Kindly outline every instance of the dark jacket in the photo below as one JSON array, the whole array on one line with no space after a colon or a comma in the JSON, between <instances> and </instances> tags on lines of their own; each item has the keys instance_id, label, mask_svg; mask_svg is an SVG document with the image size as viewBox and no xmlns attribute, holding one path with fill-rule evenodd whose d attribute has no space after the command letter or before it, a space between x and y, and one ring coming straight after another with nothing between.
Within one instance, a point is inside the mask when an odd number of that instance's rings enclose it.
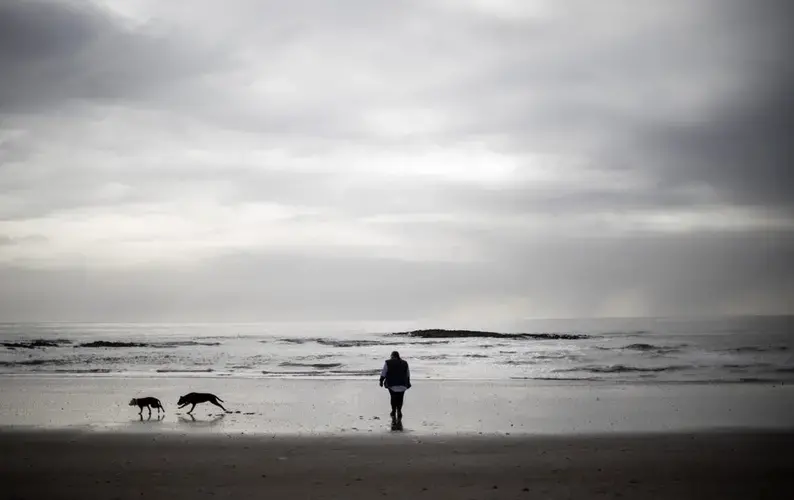
<instances>
[{"instance_id":1,"label":"dark jacket","mask_svg":"<svg viewBox=\"0 0 794 500\"><path fill-rule=\"evenodd\" d=\"M385 383L386 387L399 386L410 386L410 380L408 364L405 360L397 358L391 358L386 361L386 372Z\"/></svg>"}]
</instances>

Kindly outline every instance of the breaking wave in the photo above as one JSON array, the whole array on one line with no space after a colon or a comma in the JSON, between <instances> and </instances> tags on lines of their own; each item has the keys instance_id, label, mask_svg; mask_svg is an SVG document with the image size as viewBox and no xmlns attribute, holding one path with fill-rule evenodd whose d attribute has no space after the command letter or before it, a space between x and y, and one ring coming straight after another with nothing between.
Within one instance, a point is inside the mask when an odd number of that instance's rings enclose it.
<instances>
[{"instance_id":1,"label":"breaking wave","mask_svg":"<svg viewBox=\"0 0 794 500\"><path fill-rule=\"evenodd\" d=\"M210 368L160 368L155 370L158 373L211 373L215 371L214 369Z\"/></svg>"},{"instance_id":2,"label":"breaking wave","mask_svg":"<svg viewBox=\"0 0 794 500\"><path fill-rule=\"evenodd\" d=\"M633 351L651 354L671 354L681 352L683 348L688 347L686 344L671 345L667 346L661 345L656 345L645 343L634 343L624 346L614 347L594 346L594 349L604 351Z\"/></svg>"},{"instance_id":3,"label":"breaking wave","mask_svg":"<svg viewBox=\"0 0 794 500\"><path fill-rule=\"evenodd\" d=\"M279 366L284 367L308 368L323 369L327 369L342 367L342 363L307 363L293 362L287 361L279 364Z\"/></svg>"},{"instance_id":4,"label":"breaking wave","mask_svg":"<svg viewBox=\"0 0 794 500\"><path fill-rule=\"evenodd\" d=\"M529 340L575 340L588 338L587 335L579 334L557 333L502 333L485 331L469 330L424 329L426 330L416 330L404 332L396 332L392 335L431 339L448 338L491 338L506 339Z\"/></svg>"},{"instance_id":5,"label":"breaking wave","mask_svg":"<svg viewBox=\"0 0 794 500\"><path fill-rule=\"evenodd\" d=\"M78 344L74 347L85 348L143 348L147 347L154 348L170 348L196 346L217 346L222 344L219 342L181 341L146 342L134 342L112 341L100 340Z\"/></svg>"},{"instance_id":6,"label":"breaking wave","mask_svg":"<svg viewBox=\"0 0 794 500\"><path fill-rule=\"evenodd\" d=\"M743 353L752 353L775 352L784 352L788 351L788 347L780 345L778 346L745 346L734 348L724 349L720 352Z\"/></svg>"},{"instance_id":7,"label":"breaking wave","mask_svg":"<svg viewBox=\"0 0 794 500\"><path fill-rule=\"evenodd\" d=\"M314 370L280 371L282 370L265 370L261 371L262 374L271 377L331 377L335 376L344 377L370 377L380 375L380 369L359 370L349 369L337 369L318 372Z\"/></svg>"},{"instance_id":8,"label":"breaking wave","mask_svg":"<svg viewBox=\"0 0 794 500\"><path fill-rule=\"evenodd\" d=\"M264 370L260 372L264 375L271 377L284 377L307 376L317 376L318 373L315 371L280 371Z\"/></svg>"},{"instance_id":9,"label":"breaking wave","mask_svg":"<svg viewBox=\"0 0 794 500\"><path fill-rule=\"evenodd\" d=\"M375 346L394 345L399 345L401 343L375 340L336 339L316 337L314 338L283 338L279 339L279 342L300 345L308 343L315 343L326 346L342 348Z\"/></svg>"},{"instance_id":10,"label":"breaking wave","mask_svg":"<svg viewBox=\"0 0 794 500\"><path fill-rule=\"evenodd\" d=\"M631 344L624 347L621 349L628 350L632 350L636 351L657 353L661 354L665 354L679 352L687 345L683 344L674 346L661 346L643 343L634 343L636 344Z\"/></svg>"},{"instance_id":11,"label":"breaking wave","mask_svg":"<svg viewBox=\"0 0 794 500\"><path fill-rule=\"evenodd\" d=\"M426 360L430 361L437 360L442 360L447 359L450 357L448 355L444 354L437 354L435 355L420 355L415 357L415 359L420 360Z\"/></svg>"},{"instance_id":12,"label":"breaking wave","mask_svg":"<svg viewBox=\"0 0 794 500\"><path fill-rule=\"evenodd\" d=\"M572 368L553 370L558 373L571 372L610 373L653 373L679 371L693 368L692 366L678 365L673 365L658 367L645 367L631 366L619 364L613 365L594 365Z\"/></svg>"},{"instance_id":13,"label":"breaking wave","mask_svg":"<svg viewBox=\"0 0 794 500\"><path fill-rule=\"evenodd\" d=\"M583 358L581 355L568 352L556 352L558 353L553 353L535 354L531 357L535 360L575 360Z\"/></svg>"},{"instance_id":14,"label":"breaking wave","mask_svg":"<svg viewBox=\"0 0 794 500\"><path fill-rule=\"evenodd\" d=\"M0 361L0 366L8 367L21 366L62 366L66 365L71 364L71 361L63 359L34 359L32 360L10 361Z\"/></svg>"},{"instance_id":15,"label":"breaking wave","mask_svg":"<svg viewBox=\"0 0 794 500\"><path fill-rule=\"evenodd\" d=\"M221 345L221 342L190 341L166 341L164 342L150 343L149 346L156 348L186 347L191 346L217 346Z\"/></svg>"},{"instance_id":16,"label":"breaking wave","mask_svg":"<svg viewBox=\"0 0 794 500\"><path fill-rule=\"evenodd\" d=\"M380 374L380 369L371 369L369 370L330 370L329 373L337 375L358 376L376 376Z\"/></svg>"},{"instance_id":17,"label":"breaking wave","mask_svg":"<svg viewBox=\"0 0 794 500\"><path fill-rule=\"evenodd\" d=\"M90 374L111 373L114 371L108 368L100 368L80 369L76 368L74 369L56 369L52 371L56 373L73 374Z\"/></svg>"}]
</instances>

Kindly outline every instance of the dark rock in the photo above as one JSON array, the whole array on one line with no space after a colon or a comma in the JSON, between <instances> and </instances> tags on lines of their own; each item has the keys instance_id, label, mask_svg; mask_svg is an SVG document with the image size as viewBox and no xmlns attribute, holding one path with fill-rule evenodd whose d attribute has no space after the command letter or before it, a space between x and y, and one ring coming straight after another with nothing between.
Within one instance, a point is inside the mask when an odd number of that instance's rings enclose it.
<instances>
[{"instance_id":1,"label":"dark rock","mask_svg":"<svg viewBox=\"0 0 794 500\"><path fill-rule=\"evenodd\" d=\"M126 348L129 347L147 347L147 344L143 343L127 342L105 341L95 341L91 342L79 344L75 347L93 348L112 347Z\"/></svg>"}]
</instances>

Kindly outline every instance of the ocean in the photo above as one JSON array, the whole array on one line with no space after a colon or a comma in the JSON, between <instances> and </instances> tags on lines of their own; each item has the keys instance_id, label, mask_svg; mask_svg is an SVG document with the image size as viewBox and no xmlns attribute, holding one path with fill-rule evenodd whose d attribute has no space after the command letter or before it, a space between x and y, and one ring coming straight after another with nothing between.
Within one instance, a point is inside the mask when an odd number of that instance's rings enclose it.
<instances>
[{"instance_id":1,"label":"ocean","mask_svg":"<svg viewBox=\"0 0 794 500\"><path fill-rule=\"evenodd\" d=\"M503 334L497 335L441 330L407 333L428 325L405 323L278 323L214 324L0 323L0 375L55 374L66 376L118 376L346 379L375 378L390 352L397 349L410 364L413 379L448 380L545 380L582 382L657 383L785 383L794 381L794 316L771 316L710 319L673 319L665 318L570 320L531 320L476 329Z\"/></svg>"}]
</instances>

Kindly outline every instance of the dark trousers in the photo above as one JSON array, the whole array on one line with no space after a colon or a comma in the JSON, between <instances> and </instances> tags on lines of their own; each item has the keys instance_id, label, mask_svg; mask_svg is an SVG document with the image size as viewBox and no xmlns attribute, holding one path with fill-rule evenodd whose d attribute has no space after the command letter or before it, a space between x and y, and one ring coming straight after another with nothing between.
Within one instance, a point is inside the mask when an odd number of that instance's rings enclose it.
<instances>
[{"instance_id":1,"label":"dark trousers","mask_svg":"<svg viewBox=\"0 0 794 500\"><path fill-rule=\"evenodd\" d=\"M398 392L389 390L391 403L392 412L392 416L396 412L402 413L401 409L402 410L405 392Z\"/></svg>"}]
</instances>

